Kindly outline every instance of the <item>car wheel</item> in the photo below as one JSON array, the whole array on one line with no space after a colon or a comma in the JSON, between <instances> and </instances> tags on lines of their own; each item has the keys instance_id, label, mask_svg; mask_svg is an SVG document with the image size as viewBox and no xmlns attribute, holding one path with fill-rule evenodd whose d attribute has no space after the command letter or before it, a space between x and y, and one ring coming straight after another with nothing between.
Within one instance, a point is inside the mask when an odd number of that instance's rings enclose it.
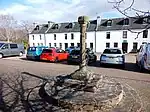
<instances>
[{"instance_id":1,"label":"car wheel","mask_svg":"<svg viewBox=\"0 0 150 112\"><path fill-rule=\"evenodd\" d=\"M140 72L144 72L144 69L141 63L139 65Z\"/></svg>"},{"instance_id":2,"label":"car wheel","mask_svg":"<svg viewBox=\"0 0 150 112\"><path fill-rule=\"evenodd\" d=\"M0 54L0 59L3 58L3 54Z\"/></svg>"},{"instance_id":3,"label":"car wheel","mask_svg":"<svg viewBox=\"0 0 150 112\"><path fill-rule=\"evenodd\" d=\"M55 58L55 63L59 62L58 61L58 57Z\"/></svg>"},{"instance_id":4,"label":"car wheel","mask_svg":"<svg viewBox=\"0 0 150 112\"><path fill-rule=\"evenodd\" d=\"M19 56L23 56L23 53L21 52L20 51Z\"/></svg>"}]
</instances>

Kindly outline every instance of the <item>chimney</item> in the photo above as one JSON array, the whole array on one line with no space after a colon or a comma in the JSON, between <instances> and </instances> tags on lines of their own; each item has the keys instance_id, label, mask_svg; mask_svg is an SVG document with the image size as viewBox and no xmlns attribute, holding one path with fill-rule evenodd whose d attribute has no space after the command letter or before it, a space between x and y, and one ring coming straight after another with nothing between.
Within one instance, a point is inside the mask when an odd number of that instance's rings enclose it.
<instances>
[{"instance_id":1,"label":"chimney","mask_svg":"<svg viewBox=\"0 0 150 112\"><path fill-rule=\"evenodd\" d=\"M97 19L97 29L98 27L101 23L101 17L99 16L98 15L96 21Z\"/></svg>"}]
</instances>

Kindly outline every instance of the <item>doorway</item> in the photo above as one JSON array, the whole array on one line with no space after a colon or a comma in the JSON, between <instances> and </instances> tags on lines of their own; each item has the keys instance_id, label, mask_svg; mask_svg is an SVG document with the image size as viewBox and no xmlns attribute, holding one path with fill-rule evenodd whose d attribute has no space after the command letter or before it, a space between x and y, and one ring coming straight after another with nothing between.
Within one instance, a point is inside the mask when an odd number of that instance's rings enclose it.
<instances>
[{"instance_id":1,"label":"doorway","mask_svg":"<svg viewBox=\"0 0 150 112\"><path fill-rule=\"evenodd\" d=\"M68 43L65 43L65 49L68 48Z\"/></svg>"},{"instance_id":2,"label":"doorway","mask_svg":"<svg viewBox=\"0 0 150 112\"><path fill-rule=\"evenodd\" d=\"M128 51L128 43L122 43L122 49L124 53L127 53Z\"/></svg>"}]
</instances>

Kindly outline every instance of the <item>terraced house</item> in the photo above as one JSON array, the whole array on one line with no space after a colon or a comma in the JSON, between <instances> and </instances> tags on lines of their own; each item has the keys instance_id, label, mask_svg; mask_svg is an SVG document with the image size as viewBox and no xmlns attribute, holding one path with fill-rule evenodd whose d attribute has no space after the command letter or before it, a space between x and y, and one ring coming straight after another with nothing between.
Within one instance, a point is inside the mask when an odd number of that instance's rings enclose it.
<instances>
[{"instance_id":1,"label":"terraced house","mask_svg":"<svg viewBox=\"0 0 150 112\"><path fill-rule=\"evenodd\" d=\"M91 20L89 24L87 26L86 41L86 45L88 48L92 48L94 52L102 52L106 48L113 47L117 47L121 48L126 52L136 52L139 48L141 44L146 42L150 42L149 28L148 30L147 27L147 21L149 21L149 17L142 17L138 19L134 18L124 18L106 19L102 19L98 18L95 20ZM53 47L59 47L63 49L64 49L70 46L80 46L80 27L78 23L79 22L72 22L60 23L48 22L47 24L39 25L36 26L29 36L29 42L30 46L36 46L43 45ZM138 38L136 32L142 32L138 34Z\"/></svg>"}]
</instances>

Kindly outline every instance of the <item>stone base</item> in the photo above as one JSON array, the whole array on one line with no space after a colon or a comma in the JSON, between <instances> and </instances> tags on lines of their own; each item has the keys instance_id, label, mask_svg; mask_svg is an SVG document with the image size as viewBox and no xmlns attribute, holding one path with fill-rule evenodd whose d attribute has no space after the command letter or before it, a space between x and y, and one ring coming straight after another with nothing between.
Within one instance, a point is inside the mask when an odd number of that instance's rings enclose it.
<instances>
[{"instance_id":1,"label":"stone base","mask_svg":"<svg viewBox=\"0 0 150 112\"><path fill-rule=\"evenodd\" d=\"M43 96L51 101L48 102L55 107L60 109L59 110L58 112L109 112L138 112L141 108L142 106L139 97L135 91L130 87L125 86L119 83L114 80L104 76L92 74L95 77L92 77L90 72L87 73L90 74L88 77L92 78L90 80L86 81L87 77L82 77L85 72L79 71L74 72L76 73L67 76L58 76L52 83L48 83L42 87L45 92Z\"/></svg>"}]
</instances>

